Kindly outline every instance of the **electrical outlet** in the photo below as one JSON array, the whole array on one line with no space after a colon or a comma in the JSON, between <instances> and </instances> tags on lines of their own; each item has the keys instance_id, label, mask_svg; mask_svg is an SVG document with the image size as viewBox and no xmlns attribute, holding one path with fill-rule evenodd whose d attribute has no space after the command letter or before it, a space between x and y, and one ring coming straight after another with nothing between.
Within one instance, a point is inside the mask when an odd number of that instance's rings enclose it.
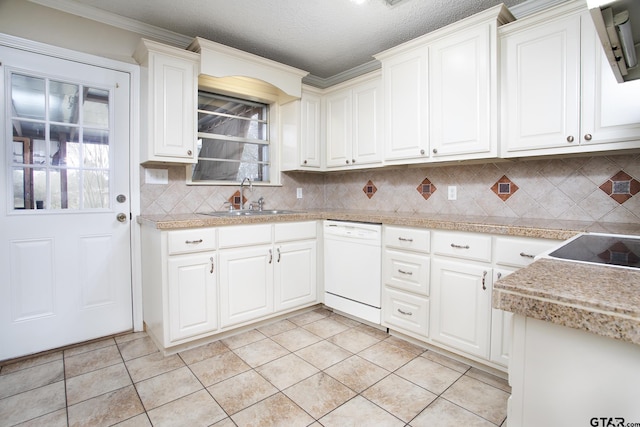
<instances>
[{"instance_id":1,"label":"electrical outlet","mask_svg":"<svg viewBox=\"0 0 640 427\"><path fill-rule=\"evenodd\" d=\"M296 198L298 199L302 199L303 197L302 188L297 188L296 191Z\"/></svg>"},{"instance_id":2,"label":"electrical outlet","mask_svg":"<svg viewBox=\"0 0 640 427\"><path fill-rule=\"evenodd\" d=\"M448 186L448 200L456 200L457 198L457 187L455 186Z\"/></svg>"},{"instance_id":3,"label":"electrical outlet","mask_svg":"<svg viewBox=\"0 0 640 427\"><path fill-rule=\"evenodd\" d=\"M164 185L168 184L168 169L149 169L145 168L145 184L164 184Z\"/></svg>"}]
</instances>

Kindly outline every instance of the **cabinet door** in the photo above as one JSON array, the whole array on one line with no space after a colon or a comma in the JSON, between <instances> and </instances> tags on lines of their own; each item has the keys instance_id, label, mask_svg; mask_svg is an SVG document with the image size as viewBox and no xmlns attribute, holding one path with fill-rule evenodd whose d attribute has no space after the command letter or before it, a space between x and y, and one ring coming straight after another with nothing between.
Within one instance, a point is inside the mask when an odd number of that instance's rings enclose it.
<instances>
[{"instance_id":1,"label":"cabinet door","mask_svg":"<svg viewBox=\"0 0 640 427\"><path fill-rule=\"evenodd\" d=\"M352 89L353 115L352 163L363 164L377 163L382 161L382 148L383 144L382 121L383 112L381 80L376 78L375 80L358 85Z\"/></svg>"},{"instance_id":2,"label":"cabinet door","mask_svg":"<svg viewBox=\"0 0 640 427\"><path fill-rule=\"evenodd\" d=\"M148 142L153 148L153 155L163 157L163 161L174 161L195 163L197 155L195 149L197 128L195 115L197 90L197 63L189 60L153 52L149 60L150 87L151 129Z\"/></svg>"},{"instance_id":3,"label":"cabinet door","mask_svg":"<svg viewBox=\"0 0 640 427\"><path fill-rule=\"evenodd\" d=\"M221 326L225 327L258 318L273 313L273 264L275 260L272 245L262 245L264 246L244 247L235 249L221 250L219 254L220 262L220 300Z\"/></svg>"},{"instance_id":4,"label":"cabinet door","mask_svg":"<svg viewBox=\"0 0 640 427\"><path fill-rule=\"evenodd\" d=\"M343 90L327 96L325 100L326 128L326 167L342 167L350 165L352 161L352 99L350 90Z\"/></svg>"},{"instance_id":5,"label":"cabinet door","mask_svg":"<svg viewBox=\"0 0 640 427\"><path fill-rule=\"evenodd\" d=\"M616 80L598 38L592 21L589 15L585 14L582 18L582 75L583 83L581 144L587 145L633 141L623 145L609 148L637 148L640 137L640 79L619 84Z\"/></svg>"},{"instance_id":6,"label":"cabinet door","mask_svg":"<svg viewBox=\"0 0 640 427\"><path fill-rule=\"evenodd\" d=\"M522 155L522 150L541 150L546 148L578 146L580 134L579 124L580 104L580 16L577 15L543 24L515 33L506 34L502 40L504 68L502 76L503 94L502 122L504 127L503 140L507 143L505 156Z\"/></svg>"},{"instance_id":7,"label":"cabinet door","mask_svg":"<svg viewBox=\"0 0 640 427\"><path fill-rule=\"evenodd\" d=\"M497 139L494 133L492 139L492 111L495 115L495 97L491 97L494 86L491 80L491 71L490 60L496 56L491 51L491 35L489 24L465 30L440 40L430 46L429 73L430 128L431 154L434 158L463 155L468 159L472 153L497 153Z\"/></svg>"},{"instance_id":8,"label":"cabinet door","mask_svg":"<svg viewBox=\"0 0 640 427\"><path fill-rule=\"evenodd\" d=\"M489 357L489 345L491 312L492 272L491 268L470 264L463 261L454 261L439 259L432 259L431 296L431 336L434 341L440 342L448 346L485 359Z\"/></svg>"},{"instance_id":9,"label":"cabinet door","mask_svg":"<svg viewBox=\"0 0 640 427\"><path fill-rule=\"evenodd\" d=\"M300 153L300 166L307 167L320 168L321 166L321 109L321 97L317 95L303 92L301 102L301 130Z\"/></svg>"},{"instance_id":10,"label":"cabinet door","mask_svg":"<svg viewBox=\"0 0 640 427\"><path fill-rule=\"evenodd\" d=\"M317 296L317 274L317 250L315 241L302 241L276 245L275 250L274 290L275 296L275 311L281 311L316 302Z\"/></svg>"},{"instance_id":11,"label":"cabinet door","mask_svg":"<svg viewBox=\"0 0 640 427\"><path fill-rule=\"evenodd\" d=\"M504 366L508 366L511 342L511 334L513 313L497 309L492 308L491 321L491 339L490 360ZM498 280L510 274L515 270L501 268L494 270L494 281Z\"/></svg>"},{"instance_id":12,"label":"cabinet door","mask_svg":"<svg viewBox=\"0 0 640 427\"><path fill-rule=\"evenodd\" d=\"M428 71L427 67L428 57L428 48L420 48L393 57L383 61L383 69L385 129L385 160L410 159L428 159L428 104L427 93Z\"/></svg>"},{"instance_id":13,"label":"cabinet door","mask_svg":"<svg viewBox=\"0 0 640 427\"><path fill-rule=\"evenodd\" d=\"M216 271L215 254L212 252L168 257L168 291L169 337L170 341L174 341L211 332L217 329L217 310Z\"/></svg>"}]
</instances>

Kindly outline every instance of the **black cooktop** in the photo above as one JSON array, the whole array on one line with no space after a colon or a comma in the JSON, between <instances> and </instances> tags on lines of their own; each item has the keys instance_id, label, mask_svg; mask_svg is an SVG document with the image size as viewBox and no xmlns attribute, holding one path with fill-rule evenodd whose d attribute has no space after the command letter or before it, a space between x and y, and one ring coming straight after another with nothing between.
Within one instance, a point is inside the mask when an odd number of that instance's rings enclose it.
<instances>
[{"instance_id":1,"label":"black cooktop","mask_svg":"<svg viewBox=\"0 0 640 427\"><path fill-rule=\"evenodd\" d=\"M611 265L636 268L640 268L640 238L613 235L591 234L584 234L562 246L549 254L549 256L563 259L579 261L591 263Z\"/></svg>"}]
</instances>

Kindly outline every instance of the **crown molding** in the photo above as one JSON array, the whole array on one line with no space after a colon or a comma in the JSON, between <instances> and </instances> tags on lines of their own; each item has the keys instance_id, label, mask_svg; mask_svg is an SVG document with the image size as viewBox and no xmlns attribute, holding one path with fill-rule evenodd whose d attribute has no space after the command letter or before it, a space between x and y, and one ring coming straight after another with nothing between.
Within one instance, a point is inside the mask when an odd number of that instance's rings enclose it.
<instances>
[{"instance_id":1,"label":"crown molding","mask_svg":"<svg viewBox=\"0 0 640 427\"><path fill-rule=\"evenodd\" d=\"M109 12L70 0L29 0L30 2L105 24L142 35L144 37L185 49L190 45L194 38ZM303 78L302 83L324 89L369 72L379 69L381 65L379 61L375 59L327 78L323 78L310 74ZM518 19L562 3L568 0L528 0L524 2L509 8L513 15Z\"/></svg>"}]
</instances>

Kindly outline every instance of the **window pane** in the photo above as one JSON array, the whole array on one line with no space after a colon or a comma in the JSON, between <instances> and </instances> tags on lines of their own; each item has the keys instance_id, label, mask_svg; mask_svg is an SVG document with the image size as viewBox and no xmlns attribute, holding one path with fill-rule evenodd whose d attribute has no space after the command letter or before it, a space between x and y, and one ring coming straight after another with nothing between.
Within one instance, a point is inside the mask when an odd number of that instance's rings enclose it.
<instances>
[{"instance_id":1,"label":"window pane","mask_svg":"<svg viewBox=\"0 0 640 427\"><path fill-rule=\"evenodd\" d=\"M79 186L79 178L80 174L78 170L72 169L65 169L61 170L50 170L51 202L50 209L80 209Z\"/></svg>"},{"instance_id":2,"label":"window pane","mask_svg":"<svg viewBox=\"0 0 640 427\"><path fill-rule=\"evenodd\" d=\"M109 91L93 88L84 88L85 96L83 106L83 124L86 126L108 128L109 124Z\"/></svg>"},{"instance_id":3,"label":"window pane","mask_svg":"<svg viewBox=\"0 0 640 427\"><path fill-rule=\"evenodd\" d=\"M53 121L67 123L78 123L78 118L79 86L72 84L62 82L50 81L49 108L50 120Z\"/></svg>"},{"instance_id":4,"label":"window pane","mask_svg":"<svg viewBox=\"0 0 640 427\"><path fill-rule=\"evenodd\" d=\"M50 165L59 166L79 166L79 129L75 127L56 125L51 125L50 130Z\"/></svg>"},{"instance_id":5,"label":"window pane","mask_svg":"<svg viewBox=\"0 0 640 427\"><path fill-rule=\"evenodd\" d=\"M46 209L47 205L46 201L47 197L46 171L42 169L32 169L33 185L33 190L35 205L36 209Z\"/></svg>"},{"instance_id":6,"label":"window pane","mask_svg":"<svg viewBox=\"0 0 640 427\"><path fill-rule=\"evenodd\" d=\"M45 139L45 124L38 122L32 122L20 120L12 120L13 136L21 138L41 139Z\"/></svg>"},{"instance_id":7,"label":"window pane","mask_svg":"<svg viewBox=\"0 0 640 427\"><path fill-rule=\"evenodd\" d=\"M200 133L204 133L229 136L249 139L266 140L267 124L253 120L212 115L204 113L198 113L198 125Z\"/></svg>"},{"instance_id":8,"label":"window pane","mask_svg":"<svg viewBox=\"0 0 640 427\"><path fill-rule=\"evenodd\" d=\"M105 130L87 129L85 127L83 136L84 142L83 146L84 150L84 167L107 169L109 168L109 132Z\"/></svg>"},{"instance_id":9,"label":"window pane","mask_svg":"<svg viewBox=\"0 0 640 427\"><path fill-rule=\"evenodd\" d=\"M84 190L83 194L84 200L84 208L109 208L109 176L108 171L84 171Z\"/></svg>"},{"instance_id":10,"label":"window pane","mask_svg":"<svg viewBox=\"0 0 640 427\"><path fill-rule=\"evenodd\" d=\"M16 117L45 120L45 79L17 74L11 75L11 96L13 111L12 115Z\"/></svg>"}]
</instances>

